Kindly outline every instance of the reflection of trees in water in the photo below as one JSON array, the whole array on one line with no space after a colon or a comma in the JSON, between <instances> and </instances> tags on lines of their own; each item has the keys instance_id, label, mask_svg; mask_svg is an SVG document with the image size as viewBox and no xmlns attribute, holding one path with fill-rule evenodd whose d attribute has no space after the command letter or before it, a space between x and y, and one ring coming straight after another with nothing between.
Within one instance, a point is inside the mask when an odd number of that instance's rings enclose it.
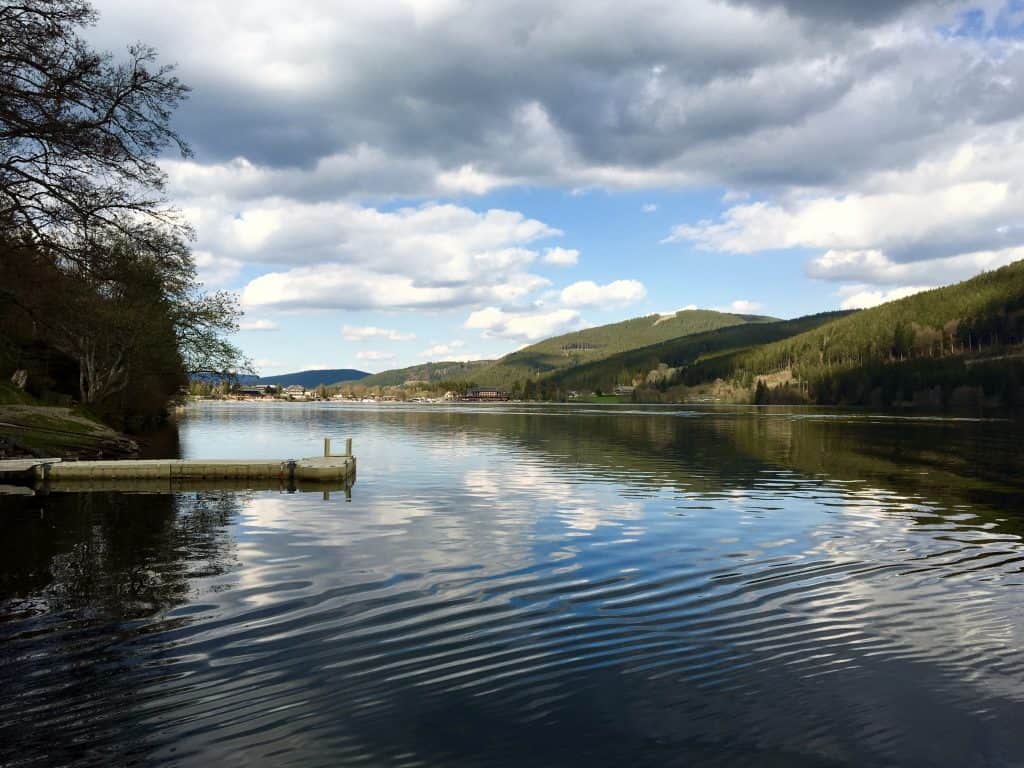
<instances>
[{"instance_id":1,"label":"reflection of trees in water","mask_svg":"<svg viewBox=\"0 0 1024 768\"><path fill-rule=\"evenodd\" d=\"M666 409L643 413L615 411L582 413L571 409L515 412L397 411L375 415L385 424L394 423L404 432L428 434L445 429L484 439L500 438L522 450L543 455L545 459L581 468L636 487L671 485L688 492L719 494L746 488L780 469L826 480L868 480L879 488L921 496L946 509L965 504L996 513L1024 509L1020 477L1024 477L1024 454L1017 449L1024 427L1020 422L935 419L893 419L862 412L846 416L838 411L775 408L744 410L731 408L690 410L685 416Z\"/></svg>"},{"instance_id":2,"label":"reflection of trees in water","mask_svg":"<svg viewBox=\"0 0 1024 768\"><path fill-rule=\"evenodd\" d=\"M138 665L143 646L159 641L160 631L188 623L186 617L160 618L160 614L193 598L197 579L226 573L236 566L235 546L227 527L245 500L236 493L198 493L179 496L84 493L41 496L6 503L0 519L0 691L0 721L10 728L11 737L0 739L0 764L46 765L51 763L120 764L145 759L152 749L144 704L150 686L171 674L157 665Z\"/></svg>"},{"instance_id":3,"label":"reflection of trees in water","mask_svg":"<svg viewBox=\"0 0 1024 768\"><path fill-rule=\"evenodd\" d=\"M142 618L188 600L193 579L224 573L235 564L234 547L226 527L244 500L237 493L198 493L189 495L89 493L52 495L20 500L0 518L0 558L4 575L0 589L0 600L14 604L24 601L51 612L110 618Z\"/></svg>"}]
</instances>

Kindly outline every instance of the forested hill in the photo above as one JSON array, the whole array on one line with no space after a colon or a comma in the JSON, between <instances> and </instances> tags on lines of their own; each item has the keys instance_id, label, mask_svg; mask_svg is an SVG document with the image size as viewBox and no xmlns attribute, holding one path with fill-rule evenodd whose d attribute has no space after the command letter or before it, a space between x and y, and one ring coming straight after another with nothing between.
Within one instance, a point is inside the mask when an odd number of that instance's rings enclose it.
<instances>
[{"instance_id":1,"label":"forested hill","mask_svg":"<svg viewBox=\"0 0 1024 768\"><path fill-rule=\"evenodd\" d=\"M397 386L411 381L433 383L443 381L471 383L511 388L531 378L574 367L657 342L726 327L755 323L774 322L773 318L725 313L708 310L683 310L673 314L645 316L582 330L543 340L498 359L467 362L439 362L386 371L366 378L359 383L369 386Z\"/></svg>"},{"instance_id":2,"label":"forested hill","mask_svg":"<svg viewBox=\"0 0 1024 768\"><path fill-rule=\"evenodd\" d=\"M366 372L353 369L317 369L257 378L255 383L281 386L300 385L307 388L313 388L321 384L329 385L335 383L361 380L370 375Z\"/></svg>"},{"instance_id":3,"label":"forested hill","mask_svg":"<svg viewBox=\"0 0 1024 768\"><path fill-rule=\"evenodd\" d=\"M392 369L368 376L358 382L362 385L373 387L378 386L399 386L409 382L422 382L430 384L435 384L442 381L466 381L472 378L475 371L487 365L492 364L490 360L464 362L452 361L431 362L399 369Z\"/></svg>"},{"instance_id":4,"label":"forested hill","mask_svg":"<svg viewBox=\"0 0 1024 768\"><path fill-rule=\"evenodd\" d=\"M627 351L600 360L552 373L546 380L558 390L607 391L618 385L632 385L640 378L645 379L660 368L679 369L698 360L724 352L744 350L799 334L851 313L832 312L803 317L791 320L752 323L722 328L673 339ZM664 380L665 376L651 375L651 382Z\"/></svg>"},{"instance_id":5,"label":"forested hill","mask_svg":"<svg viewBox=\"0 0 1024 768\"><path fill-rule=\"evenodd\" d=\"M773 318L725 313L708 310L683 310L671 315L651 315L587 329L547 339L512 353L474 372L474 379L478 384L504 386L557 371L569 369L623 352L667 340L727 327L754 323L771 322Z\"/></svg>"},{"instance_id":6,"label":"forested hill","mask_svg":"<svg viewBox=\"0 0 1024 768\"><path fill-rule=\"evenodd\" d=\"M945 405L963 396L975 402L987 401L1011 404L1019 400L1024 351L1024 260L955 285L925 292L842 317L786 339L752 347L723 348L697 357L669 382L696 386L720 379L745 384L764 376L793 381L785 388L815 402L883 405L915 399ZM771 390L760 393L771 400Z\"/></svg>"}]
</instances>

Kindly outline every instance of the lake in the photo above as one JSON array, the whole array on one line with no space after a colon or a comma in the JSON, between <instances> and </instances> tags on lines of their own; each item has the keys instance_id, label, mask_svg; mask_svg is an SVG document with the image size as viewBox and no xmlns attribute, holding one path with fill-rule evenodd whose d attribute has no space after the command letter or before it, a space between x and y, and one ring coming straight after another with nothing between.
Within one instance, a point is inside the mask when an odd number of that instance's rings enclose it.
<instances>
[{"instance_id":1,"label":"lake","mask_svg":"<svg viewBox=\"0 0 1024 768\"><path fill-rule=\"evenodd\" d=\"M302 457L320 453L324 436L353 437L359 475L350 492L198 491L176 494L68 493L0 499L0 765L597 766L1009 766L1024 762L1024 423L1010 419L911 417L815 409L517 405L459 406L203 403L185 409L170 440L149 449L192 457Z\"/></svg>"}]
</instances>

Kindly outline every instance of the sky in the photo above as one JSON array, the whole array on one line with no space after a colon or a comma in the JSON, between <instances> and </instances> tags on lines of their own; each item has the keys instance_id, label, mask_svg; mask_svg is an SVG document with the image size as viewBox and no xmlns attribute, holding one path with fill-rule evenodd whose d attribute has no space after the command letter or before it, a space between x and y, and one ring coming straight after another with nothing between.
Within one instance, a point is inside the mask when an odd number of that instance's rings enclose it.
<instances>
[{"instance_id":1,"label":"sky","mask_svg":"<svg viewBox=\"0 0 1024 768\"><path fill-rule=\"evenodd\" d=\"M896 0L568 0L345 2L94 0L101 19L87 36L116 55L135 40L152 44L193 90L173 119L194 156L163 158L170 198L196 228L195 255L205 287L237 291L245 313L236 341L264 375L315 368L358 368L372 372L429 361L496 357L548 336L632 317L699 307L788 318L821 311L869 306L1024 259L1024 3Z\"/></svg>"}]
</instances>

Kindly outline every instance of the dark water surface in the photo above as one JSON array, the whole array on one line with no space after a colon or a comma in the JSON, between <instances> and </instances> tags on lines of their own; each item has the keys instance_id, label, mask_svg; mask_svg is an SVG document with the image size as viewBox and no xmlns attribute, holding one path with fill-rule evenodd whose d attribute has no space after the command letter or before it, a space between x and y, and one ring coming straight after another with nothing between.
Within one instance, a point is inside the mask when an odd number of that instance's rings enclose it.
<instances>
[{"instance_id":1,"label":"dark water surface","mask_svg":"<svg viewBox=\"0 0 1024 768\"><path fill-rule=\"evenodd\" d=\"M82 493L0 498L0 765L532 765L1024 766L1024 425L1010 420L915 419L781 409L530 407L441 407L215 404L190 407L180 420L180 451L187 457L291 457L317 454L322 436L354 437L360 472L351 494L200 491L176 494Z\"/></svg>"}]
</instances>

